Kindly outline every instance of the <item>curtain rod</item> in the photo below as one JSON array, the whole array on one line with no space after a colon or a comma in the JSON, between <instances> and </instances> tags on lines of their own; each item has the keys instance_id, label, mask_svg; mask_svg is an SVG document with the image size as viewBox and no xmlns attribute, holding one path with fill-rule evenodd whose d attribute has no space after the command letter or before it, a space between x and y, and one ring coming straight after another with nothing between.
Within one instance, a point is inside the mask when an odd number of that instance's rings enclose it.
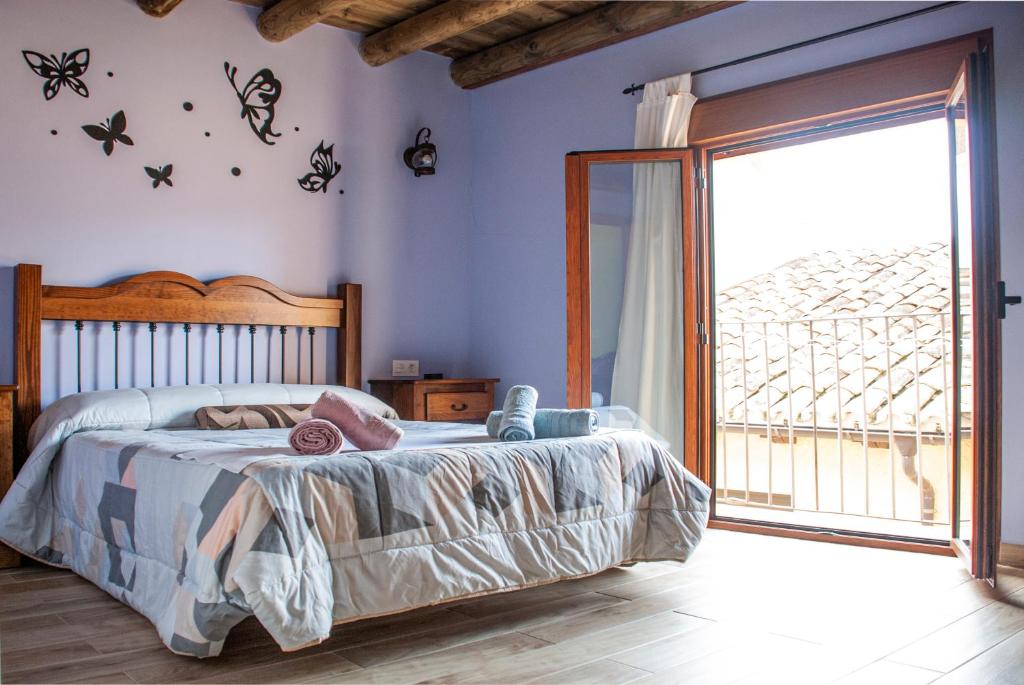
<instances>
[{"instance_id":1,"label":"curtain rod","mask_svg":"<svg viewBox=\"0 0 1024 685\"><path fill-rule=\"evenodd\" d=\"M694 76L776 55L782 53L846 36L894 23L958 5L963 4L963 0L940 3L898 15L796 43L740 58L690 72ZM633 83L621 92L626 95L632 95L644 89L645 85Z\"/></svg>"}]
</instances>

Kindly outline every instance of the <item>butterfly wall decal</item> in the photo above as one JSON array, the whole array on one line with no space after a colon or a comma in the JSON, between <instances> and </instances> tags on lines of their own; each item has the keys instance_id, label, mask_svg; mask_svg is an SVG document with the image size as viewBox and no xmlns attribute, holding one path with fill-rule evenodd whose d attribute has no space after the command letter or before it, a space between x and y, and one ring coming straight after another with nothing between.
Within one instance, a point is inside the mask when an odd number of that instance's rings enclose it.
<instances>
[{"instance_id":1,"label":"butterfly wall decal","mask_svg":"<svg viewBox=\"0 0 1024 685\"><path fill-rule=\"evenodd\" d=\"M261 141L268 145L274 145L274 142L267 137L280 137L281 134L272 131L276 103L281 96L282 85L269 68L260 69L240 91L234 80L238 69L225 62L224 66L225 72L242 106L240 118L247 119L252 130Z\"/></svg>"},{"instance_id":2,"label":"butterfly wall decal","mask_svg":"<svg viewBox=\"0 0 1024 685\"><path fill-rule=\"evenodd\" d=\"M29 50L22 50L23 57L33 72L44 79L43 92L45 100L50 100L55 97L63 86L67 86L82 97L89 97L89 90L81 78L89 67L90 49L80 49L69 53L63 53L59 59L54 55L47 56L37 52Z\"/></svg>"},{"instance_id":3,"label":"butterfly wall decal","mask_svg":"<svg viewBox=\"0 0 1024 685\"><path fill-rule=\"evenodd\" d=\"M148 176L152 179L152 188L158 188L163 183L170 187L173 187L173 183L170 177L173 169L173 164L168 164L157 168L145 166L144 169Z\"/></svg>"},{"instance_id":4,"label":"butterfly wall decal","mask_svg":"<svg viewBox=\"0 0 1024 685\"><path fill-rule=\"evenodd\" d=\"M326 147L323 139L310 156L310 163L313 168L312 172L305 175L297 180L300 187L309 192L327 192L327 187L330 182L341 170L341 164L334 161L333 156L333 144Z\"/></svg>"},{"instance_id":5,"label":"butterfly wall decal","mask_svg":"<svg viewBox=\"0 0 1024 685\"><path fill-rule=\"evenodd\" d=\"M112 154L115 142L130 146L134 145L133 140L125 134L126 124L126 118L122 109L107 119L105 124L96 125L92 124L83 125L82 128L90 137L103 143L102 148L107 157Z\"/></svg>"}]
</instances>

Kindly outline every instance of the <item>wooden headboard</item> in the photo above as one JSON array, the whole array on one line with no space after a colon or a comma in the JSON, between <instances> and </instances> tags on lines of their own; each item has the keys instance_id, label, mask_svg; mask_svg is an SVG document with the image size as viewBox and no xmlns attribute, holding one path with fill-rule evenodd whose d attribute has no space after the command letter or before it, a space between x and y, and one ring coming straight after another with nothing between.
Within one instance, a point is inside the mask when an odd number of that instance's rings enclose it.
<instances>
[{"instance_id":1,"label":"wooden headboard","mask_svg":"<svg viewBox=\"0 0 1024 685\"><path fill-rule=\"evenodd\" d=\"M28 431L40 412L42 400L41 361L42 320L74 321L79 332L83 322L110 322L114 330L114 377L111 387L118 387L117 334L121 323L148 323L151 336L158 325L177 324L188 332L193 324L216 324L219 336L225 325L248 325L251 341L258 325L284 327L294 326L307 329L312 333L318 328L339 328L337 339L337 373L339 385L361 388L361 285L348 283L338 285L336 298L301 297L286 292L268 281L250 276L232 276L205 283L181 273L166 271L146 272L100 287L73 287L43 284L41 265L18 264L16 274L15 380L16 384L14 474L26 457ZM186 341L185 379L189 379L188 345ZM79 346L78 378L80 387L81 367ZM312 355L309 375L312 382Z\"/></svg>"}]
</instances>

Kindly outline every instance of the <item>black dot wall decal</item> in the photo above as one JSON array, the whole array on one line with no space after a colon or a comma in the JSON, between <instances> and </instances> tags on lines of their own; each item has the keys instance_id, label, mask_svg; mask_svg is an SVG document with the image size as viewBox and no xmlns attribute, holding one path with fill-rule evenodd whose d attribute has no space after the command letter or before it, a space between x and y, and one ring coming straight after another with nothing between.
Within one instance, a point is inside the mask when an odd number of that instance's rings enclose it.
<instances>
[{"instance_id":1,"label":"black dot wall decal","mask_svg":"<svg viewBox=\"0 0 1024 685\"><path fill-rule=\"evenodd\" d=\"M300 128L297 126L295 126L294 129L297 133L298 132L300 131Z\"/></svg>"},{"instance_id":2,"label":"black dot wall decal","mask_svg":"<svg viewBox=\"0 0 1024 685\"><path fill-rule=\"evenodd\" d=\"M236 176L236 177L241 175L241 169L238 167L232 167L231 172L232 175Z\"/></svg>"},{"instance_id":3,"label":"black dot wall decal","mask_svg":"<svg viewBox=\"0 0 1024 685\"><path fill-rule=\"evenodd\" d=\"M56 136L58 133L59 132L55 129L51 129L50 134L54 136Z\"/></svg>"},{"instance_id":4,"label":"black dot wall decal","mask_svg":"<svg viewBox=\"0 0 1024 685\"><path fill-rule=\"evenodd\" d=\"M183 109L187 112L189 112L193 111L194 107L194 106L191 102L187 101L185 101L182 105Z\"/></svg>"},{"instance_id":5,"label":"black dot wall decal","mask_svg":"<svg viewBox=\"0 0 1024 685\"><path fill-rule=\"evenodd\" d=\"M344 194L344 190L343 189L339 189L339 194Z\"/></svg>"},{"instance_id":6,"label":"black dot wall decal","mask_svg":"<svg viewBox=\"0 0 1024 685\"><path fill-rule=\"evenodd\" d=\"M112 78L114 75L115 74L111 71L108 71L107 74L107 76Z\"/></svg>"},{"instance_id":7,"label":"black dot wall decal","mask_svg":"<svg viewBox=\"0 0 1024 685\"><path fill-rule=\"evenodd\" d=\"M206 137L210 137L211 135L209 131L205 131L207 132L204 132L204 136Z\"/></svg>"}]
</instances>

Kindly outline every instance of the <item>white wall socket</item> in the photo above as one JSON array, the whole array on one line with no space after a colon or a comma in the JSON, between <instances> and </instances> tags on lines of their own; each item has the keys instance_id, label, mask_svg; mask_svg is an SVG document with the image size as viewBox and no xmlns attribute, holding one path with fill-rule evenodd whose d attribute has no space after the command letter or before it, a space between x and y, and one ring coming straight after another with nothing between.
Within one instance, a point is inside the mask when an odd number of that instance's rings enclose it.
<instances>
[{"instance_id":1,"label":"white wall socket","mask_svg":"<svg viewBox=\"0 0 1024 685\"><path fill-rule=\"evenodd\" d=\"M392 377L398 377L419 376L419 360L393 360L392 365Z\"/></svg>"}]
</instances>

